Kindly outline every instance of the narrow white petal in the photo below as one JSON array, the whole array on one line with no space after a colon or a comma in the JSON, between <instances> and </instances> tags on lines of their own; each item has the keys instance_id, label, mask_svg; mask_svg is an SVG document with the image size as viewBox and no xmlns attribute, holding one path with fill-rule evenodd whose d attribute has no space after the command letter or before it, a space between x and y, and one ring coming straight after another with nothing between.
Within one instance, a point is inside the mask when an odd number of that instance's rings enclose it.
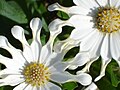
<instances>
[{"instance_id":1,"label":"narrow white petal","mask_svg":"<svg viewBox=\"0 0 120 90\"><path fill-rule=\"evenodd\" d=\"M93 18L90 16L77 15L73 15L67 22L71 23L76 29L80 30L83 29L81 30L86 29L88 29L88 31L89 33L89 28L90 29L94 27L94 24L92 20Z\"/></svg>"},{"instance_id":2,"label":"narrow white petal","mask_svg":"<svg viewBox=\"0 0 120 90\"><path fill-rule=\"evenodd\" d=\"M90 56L91 58L95 58L99 56L100 56L100 51L103 39L104 35L100 32L97 30L95 30L87 36L83 41L84 42L81 42L80 46L80 50L83 51L89 51L90 52Z\"/></svg>"},{"instance_id":3,"label":"narrow white petal","mask_svg":"<svg viewBox=\"0 0 120 90\"><path fill-rule=\"evenodd\" d=\"M14 70L19 70L21 67L21 65L17 63L16 62L15 60L5 57L1 55L0 56L0 63L3 64L8 68Z\"/></svg>"},{"instance_id":4,"label":"narrow white petal","mask_svg":"<svg viewBox=\"0 0 120 90\"><path fill-rule=\"evenodd\" d=\"M68 8L67 12L70 16L73 15L87 15L85 16L89 15L91 16L94 15L89 13L93 11L90 9L85 8L78 6L73 6L69 8Z\"/></svg>"},{"instance_id":5,"label":"narrow white petal","mask_svg":"<svg viewBox=\"0 0 120 90\"><path fill-rule=\"evenodd\" d=\"M92 78L89 74L85 73L81 73L75 76L76 80L76 81L85 86L89 85L92 81Z\"/></svg>"},{"instance_id":6,"label":"narrow white petal","mask_svg":"<svg viewBox=\"0 0 120 90\"><path fill-rule=\"evenodd\" d=\"M66 25L72 26L71 25L69 22L58 19L53 20L49 25L49 28L51 36L55 36L54 35L56 36L62 32L62 27Z\"/></svg>"},{"instance_id":7,"label":"narrow white petal","mask_svg":"<svg viewBox=\"0 0 120 90\"><path fill-rule=\"evenodd\" d=\"M38 90L38 87L37 86L33 86L32 90Z\"/></svg>"},{"instance_id":8,"label":"narrow white petal","mask_svg":"<svg viewBox=\"0 0 120 90\"><path fill-rule=\"evenodd\" d=\"M26 89L27 84L24 82L14 88L13 90L24 90L25 87Z\"/></svg>"},{"instance_id":9,"label":"narrow white petal","mask_svg":"<svg viewBox=\"0 0 120 90\"><path fill-rule=\"evenodd\" d=\"M6 69L8 68L5 69L0 71L0 77L4 76L3 77L6 75L20 75L21 73L19 71L11 69Z\"/></svg>"},{"instance_id":10,"label":"narrow white petal","mask_svg":"<svg viewBox=\"0 0 120 90\"><path fill-rule=\"evenodd\" d=\"M31 63L31 61L32 63L34 59L33 55L34 51L33 53L32 50L30 46L26 45L23 50L23 54L27 62Z\"/></svg>"},{"instance_id":11,"label":"narrow white petal","mask_svg":"<svg viewBox=\"0 0 120 90\"><path fill-rule=\"evenodd\" d=\"M84 89L86 90L99 90L96 84L92 82L87 88Z\"/></svg>"},{"instance_id":12,"label":"narrow white petal","mask_svg":"<svg viewBox=\"0 0 120 90\"><path fill-rule=\"evenodd\" d=\"M76 58L72 58L74 59L70 61L69 64L74 66L78 66L76 67L81 66L82 66L88 62L89 61L90 61L89 53L87 52L82 52L78 53L75 57Z\"/></svg>"},{"instance_id":13,"label":"narrow white petal","mask_svg":"<svg viewBox=\"0 0 120 90\"><path fill-rule=\"evenodd\" d=\"M11 31L13 36L21 42L23 46L23 54L27 61L29 62L34 59L33 58L33 57L31 49L25 37L24 33L24 29L22 27L18 26L14 26Z\"/></svg>"},{"instance_id":14,"label":"narrow white petal","mask_svg":"<svg viewBox=\"0 0 120 90\"><path fill-rule=\"evenodd\" d=\"M89 12L92 12L91 9L78 6L66 7L64 7L58 4L59 3L55 3L51 5L48 7L49 12L50 11L53 11L58 10L62 11L68 14L69 16L77 14L85 15L89 15Z\"/></svg>"},{"instance_id":15,"label":"narrow white petal","mask_svg":"<svg viewBox=\"0 0 120 90\"><path fill-rule=\"evenodd\" d=\"M80 74L82 72L89 72L90 67L92 63L98 59L99 57L92 59L88 62L87 63L83 69L77 72L77 74Z\"/></svg>"},{"instance_id":16,"label":"narrow white petal","mask_svg":"<svg viewBox=\"0 0 120 90\"><path fill-rule=\"evenodd\" d=\"M45 86L40 86L38 90L46 90Z\"/></svg>"},{"instance_id":17,"label":"narrow white petal","mask_svg":"<svg viewBox=\"0 0 120 90\"><path fill-rule=\"evenodd\" d=\"M40 63L47 63L50 58L50 56L52 53L52 51L53 41L51 41L49 40L46 45L43 46L41 50L40 59ZM53 40L54 40L54 39L53 38Z\"/></svg>"},{"instance_id":18,"label":"narrow white petal","mask_svg":"<svg viewBox=\"0 0 120 90\"><path fill-rule=\"evenodd\" d=\"M50 82L49 82L46 84L46 88L48 88L47 90L61 90L61 88L58 86ZM46 90L46 89L45 90Z\"/></svg>"},{"instance_id":19,"label":"narrow white petal","mask_svg":"<svg viewBox=\"0 0 120 90\"><path fill-rule=\"evenodd\" d=\"M24 48L24 45L28 45L28 41L27 43L24 33L24 29L22 27L18 26L14 26L11 30L12 35L17 39L23 44L23 46Z\"/></svg>"},{"instance_id":20,"label":"narrow white petal","mask_svg":"<svg viewBox=\"0 0 120 90\"><path fill-rule=\"evenodd\" d=\"M116 6L119 2L119 0L109 0L111 8L112 7L116 7ZM119 5L120 5L120 4L119 3Z\"/></svg>"},{"instance_id":21,"label":"narrow white petal","mask_svg":"<svg viewBox=\"0 0 120 90\"><path fill-rule=\"evenodd\" d=\"M24 80L23 75L10 75L5 78L3 79L0 79L0 86L11 85L9 86L14 86L19 84L23 82Z\"/></svg>"},{"instance_id":22,"label":"narrow white petal","mask_svg":"<svg viewBox=\"0 0 120 90\"><path fill-rule=\"evenodd\" d=\"M115 7L119 9L120 7L120 0L115 0L116 4ZM117 3L117 1L118 1L118 2Z\"/></svg>"},{"instance_id":23,"label":"narrow white petal","mask_svg":"<svg viewBox=\"0 0 120 90\"><path fill-rule=\"evenodd\" d=\"M33 90L33 86L31 86L30 84L27 86L26 87L24 90Z\"/></svg>"},{"instance_id":24,"label":"narrow white petal","mask_svg":"<svg viewBox=\"0 0 120 90\"><path fill-rule=\"evenodd\" d=\"M41 49L40 35L40 32L42 27L42 23L40 19L38 18L33 18L30 23L30 26L32 30L33 38L33 42L31 43L31 47L33 54L34 59L35 61L39 59L39 57Z\"/></svg>"},{"instance_id":25,"label":"narrow white petal","mask_svg":"<svg viewBox=\"0 0 120 90\"><path fill-rule=\"evenodd\" d=\"M9 53L10 51L10 55L11 54L14 61L16 63L20 66L20 65L23 66L26 61L24 57L23 56L22 51L19 49L14 48L8 41L6 37L2 36L0 36L0 47L6 49Z\"/></svg>"},{"instance_id":26,"label":"narrow white petal","mask_svg":"<svg viewBox=\"0 0 120 90\"><path fill-rule=\"evenodd\" d=\"M119 46L120 42L119 37L120 39L120 33L116 32L115 32L111 34L110 37L110 48L112 57L116 60L118 60L120 57L120 53L119 50L120 52L120 47Z\"/></svg>"},{"instance_id":27,"label":"narrow white petal","mask_svg":"<svg viewBox=\"0 0 120 90\"><path fill-rule=\"evenodd\" d=\"M108 0L96 0L99 5L104 7L105 6L109 4Z\"/></svg>"},{"instance_id":28,"label":"narrow white petal","mask_svg":"<svg viewBox=\"0 0 120 90\"><path fill-rule=\"evenodd\" d=\"M105 60L106 59L102 59L102 64L100 74L97 78L95 78L94 82L95 80L95 82L99 80L105 75L105 71L108 64L110 63L111 59Z\"/></svg>"},{"instance_id":29,"label":"narrow white petal","mask_svg":"<svg viewBox=\"0 0 120 90\"><path fill-rule=\"evenodd\" d=\"M108 34L107 33L103 41L101 48L101 53L100 51L101 57L105 60L107 60L111 58L110 45L110 35Z\"/></svg>"},{"instance_id":30,"label":"narrow white petal","mask_svg":"<svg viewBox=\"0 0 120 90\"><path fill-rule=\"evenodd\" d=\"M90 28L91 27L85 28L82 29L82 27L79 29L74 29L71 33L70 38L77 40L82 40L91 33L94 29L92 27Z\"/></svg>"},{"instance_id":31,"label":"narrow white petal","mask_svg":"<svg viewBox=\"0 0 120 90\"><path fill-rule=\"evenodd\" d=\"M64 83L69 81L73 81L74 80L73 77L74 76L70 76L72 75L66 72L54 72L56 73L52 73L50 77L50 80L60 83Z\"/></svg>"},{"instance_id":32,"label":"narrow white petal","mask_svg":"<svg viewBox=\"0 0 120 90\"><path fill-rule=\"evenodd\" d=\"M74 3L79 6L84 8L91 9L91 10L98 7L97 2L96 4L95 0L73 0Z\"/></svg>"},{"instance_id":33,"label":"narrow white petal","mask_svg":"<svg viewBox=\"0 0 120 90\"><path fill-rule=\"evenodd\" d=\"M65 69L69 66L68 63L63 62L59 61L58 62L50 66L49 67L50 72L52 73L65 71Z\"/></svg>"},{"instance_id":34,"label":"narrow white petal","mask_svg":"<svg viewBox=\"0 0 120 90\"><path fill-rule=\"evenodd\" d=\"M32 30L33 35L33 39L37 38L38 42L40 39L40 33L42 26L42 21L38 18L33 18L30 22L30 27Z\"/></svg>"},{"instance_id":35,"label":"narrow white petal","mask_svg":"<svg viewBox=\"0 0 120 90\"><path fill-rule=\"evenodd\" d=\"M62 60L63 60L63 58L64 56L60 53L53 52L50 56L50 58L49 56L45 63L45 65L49 67L50 66L51 66L56 63Z\"/></svg>"},{"instance_id":36,"label":"narrow white petal","mask_svg":"<svg viewBox=\"0 0 120 90\"><path fill-rule=\"evenodd\" d=\"M78 67L78 65L70 65L68 68L68 69L73 70L77 69Z\"/></svg>"},{"instance_id":37,"label":"narrow white petal","mask_svg":"<svg viewBox=\"0 0 120 90\"><path fill-rule=\"evenodd\" d=\"M65 21L59 20L60 19L56 19L49 24L50 33L50 37L47 43L42 47L40 57L40 61L41 63L46 62L48 57L51 56L53 47L54 39L55 41L56 36L62 32L62 25L63 27L65 23L66 26ZM49 60L50 60L50 59L49 58Z\"/></svg>"},{"instance_id":38,"label":"narrow white petal","mask_svg":"<svg viewBox=\"0 0 120 90\"><path fill-rule=\"evenodd\" d=\"M55 3L53 4L49 6L48 5L48 10L51 11L59 10L67 13L68 11L67 12L68 8L62 6L57 3Z\"/></svg>"}]
</instances>

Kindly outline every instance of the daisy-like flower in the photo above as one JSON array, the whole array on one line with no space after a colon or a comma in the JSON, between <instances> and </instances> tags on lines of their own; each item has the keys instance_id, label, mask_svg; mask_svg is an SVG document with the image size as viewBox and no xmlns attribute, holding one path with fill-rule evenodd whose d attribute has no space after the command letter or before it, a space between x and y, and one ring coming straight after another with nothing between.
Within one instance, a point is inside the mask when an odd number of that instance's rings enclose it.
<instances>
[{"instance_id":1,"label":"daisy-like flower","mask_svg":"<svg viewBox=\"0 0 120 90\"><path fill-rule=\"evenodd\" d=\"M120 4L120 0L73 0L75 6L69 7L64 7L56 3L52 5L50 5L48 9L51 11L58 10L60 10L67 13L70 17L71 18L67 21L64 22L69 23L71 23L75 28L72 32L70 36L70 38L81 41L80 46L80 51L89 51L90 53L90 60L85 63L87 63L85 68L84 69L85 72L95 60L96 61L100 55L102 58L102 63L100 75L94 80L96 81L98 80L105 75L105 69L108 64L111 60L112 58L115 59L119 66L120 66L120 49L119 45L120 41L120 9L119 11Z\"/></svg>"},{"instance_id":2,"label":"daisy-like flower","mask_svg":"<svg viewBox=\"0 0 120 90\"><path fill-rule=\"evenodd\" d=\"M77 81L81 83L83 85L88 85L90 84L92 79L91 76L85 73L81 73L80 75L71 75L70 73L66 72L65 71L65 70L68 66L68 64L61 61L63 60L60 59L63 59L63 54L55 53L52 48L53 48L53 44L54 40L59 33L61 33L61 25L59 25L58 20L54 20L54 21L50 23L49 27L50 31L50 37L47 43L43 46L42 45L40 39L40 32L42 27L42 23L40 19L38 18L33 18L30 23L30 27L32 30L33 40L31 44L29 45L25 37L23 28L19 26L14 26L11 31L13 36L21 42L23 47L23 51L19 49L14 48L8 41L6 37L2 36L0 36L0 48L6 49L12 56L12 58L9 58L2 55L0 55L0 63L4 64L6 67L6 68L0 71L0 86L10 85L11 86L17 86L12 90L61 90L61 88L52 82L60 83L64 83L68 81Z\"/></svg>"}]
</instances>

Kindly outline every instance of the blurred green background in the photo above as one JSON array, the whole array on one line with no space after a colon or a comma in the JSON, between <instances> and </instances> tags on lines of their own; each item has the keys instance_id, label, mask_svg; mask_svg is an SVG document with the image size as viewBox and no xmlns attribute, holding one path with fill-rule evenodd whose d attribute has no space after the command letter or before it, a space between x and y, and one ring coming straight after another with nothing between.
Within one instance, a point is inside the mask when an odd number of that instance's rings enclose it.
<instances>
[{"instance_id":1,"label":"blurred green background","mask_svg":"<svg viewBox=\"0 0 120 90\"><path fill-rule=\"evenodd\" d=\"M73 5L74 5L72 1L73 0L0 0L0 35L3 35L7 37L9 41L13 46L17 48L22 49L21 43L17 40L11 35L11 29L14 25L18 25L24 28L25 30L26 37L29 43L31 43L32 35L29 25L30 20L35 17L37 17L41 18L43 25L42 31L41 34L41 38L40 36L43 45L45 44L49 37L49 31L48 26L51 21L57 18L59 18L63 20L69 19L69 17L64 13L59 11L49 12L47 9L48 6L56 2L64 6L69 7ZM120 90L120 71L117 64L113 59L112 61L108 66L106 72L106 76L101 79L100 81L96 82L97 85L100 90ZM90 69L90 74L93 78L93 79L99 75L101 63L100 57L97 61L93 63ZM69 83L62 84L62 89L65 90L80 90L84 87L78 83L74 82L67 82ZM64 28L63 26L63 32L56 38L56 42L58 40L63 40L67 38L71 32L73 28L71 27L65 26ZM79 47L74 47L76 48L71 49L66 55L64 59L66 60L72 58L76 55L79 50ZM0 53L8 57L10 57L10 54L6 51L0 48ZM6 86L5 87L1 87L0 90L11 90L15 87ZM76 71L81 69L82 67L77 68L79 69L73 70L75 71L68 70L69 72L74 74ZM2 65L1 65L1 69L6 68ZM73 54L74 51L74 56Z\"/></svg>"}]
</instances>

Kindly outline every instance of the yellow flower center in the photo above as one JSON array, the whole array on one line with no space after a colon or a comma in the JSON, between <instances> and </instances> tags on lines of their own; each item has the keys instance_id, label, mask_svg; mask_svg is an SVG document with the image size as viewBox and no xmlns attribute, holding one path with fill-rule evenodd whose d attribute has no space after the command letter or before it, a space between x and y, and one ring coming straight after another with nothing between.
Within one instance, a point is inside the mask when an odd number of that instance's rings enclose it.
<instances>
[{"instance_id":1,"label":"yellow flower center","mask_svg":"<svg viewBox=\"0 0 120 90\"><path fill-rule=\"evenodd\" d=\"M39 86L44 85L48 80L49 82L50 73L48 69L48 67L46 67L42 64L34 63L33 63L29 64L29 65L25 67L24 72L25 79L26 83L31 84L33 86Z\"/></svg>"},{"instance_id":2,"label":"yellow flower center","mask_svg":"<svg viewBox=\"0 0 120 90\"><path fill-rule=\"evenodd\" d=\"M110 8L105 7L107 8L99 8L98 11L99 9L97 16L96 21L97 19L97 23L96 23L98 30L106 33L111 33L115 31L118 31L120 28L120 12L117 10L119 9L113 8L108 7Z\"/></svg>"}]
</instances>

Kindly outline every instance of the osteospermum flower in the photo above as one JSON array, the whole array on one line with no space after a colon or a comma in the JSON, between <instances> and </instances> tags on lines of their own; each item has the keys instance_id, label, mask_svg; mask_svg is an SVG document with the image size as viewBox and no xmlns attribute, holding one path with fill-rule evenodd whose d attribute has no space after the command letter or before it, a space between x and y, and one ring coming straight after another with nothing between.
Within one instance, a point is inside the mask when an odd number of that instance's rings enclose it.
<instances>
[{"instance_id":1,"label":"osteospermum flower","mask_svg":"<svg viewBox=\"0 0 120 90\"><path fill-rule=\"evenodd\" d=\"M50 8L47 8L51 11L56 10L60 10L67 13L70 17L71 18L67 21L64 22L69 23L71 23L75 28L72 32L70 36L70 38L81 41L80 47L80 51L89 51L91 60L88 61L86 66L84 70L89 68L92 63L97 60L97 59L100 55L102 58L102 63L100 75L97 79L96 77L96 81L100 79L101 77L105 75L105 69L108 64L111 60L112 58L116 60L120 67L120 49L119 45L120 41L120 9L119 11L120 4L120 0L73 0L73 1L75 4L75 6L69 7L64 7L56 3L48 7Z\"/></svg>"},{"instance_id":2,"label":"osteospermum flower","mask_svg":"<svg viewBox=\"0 0 120 90\"><path fill-rule=\"evenodd\" d=\"M54 21L50 23L49 27L50 31L50 37L47 43L43 46L42 45L40 39L40 33L42 26L41 20L38 18L33 18L30 23L30 27L32 30L33 40L31 44L29 45L25 37L23 28L19 26L14 26L11 31L12 31L12 35L21 42L23 47L23 51L22 51L19 49L14 48L8 41L6 37L2 36L0 36L0 48L6 49L12 56L12 58L9 58L2 55L0 55L0 63L4 64L6 67L5 69L0 71L0 86L10 85L11 86L17 86L12 90L61 90L61 88L52 82L60 83L64 83L71 80L74 81L74 80L79 82L83 85L88 85L90 84L92 79L91 76L85 73L81 73L81 75L72 75L66 72L65 71L65 70L68 66L68 64L62 62L63 55L55 53L52 49L54 40L56 37L61 31L61 29L57 22L57 20Z\"/></svg>"}]
</instances>

